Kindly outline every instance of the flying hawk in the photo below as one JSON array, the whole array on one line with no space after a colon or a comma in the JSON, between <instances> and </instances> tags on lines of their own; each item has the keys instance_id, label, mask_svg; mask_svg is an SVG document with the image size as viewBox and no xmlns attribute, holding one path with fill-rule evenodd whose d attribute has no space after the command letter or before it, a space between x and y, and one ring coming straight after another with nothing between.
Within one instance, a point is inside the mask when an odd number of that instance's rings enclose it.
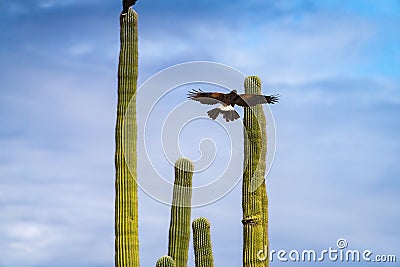
<instances>
[{"instance_id":1,"label":"flying hawk","mask_svg":"<svg viewBox=\"0 0 400 267\"><path fill-rule=\"evenodd\" d=\"M135 4L137 0L123 0L123 7L122 14L126 14L127 13L129 8L134 5L135 5Z\"/></svg>"},{"instance_id":2,"label":"flying hawk","mask_svg":"<svg viewBox=\"0 0 400 267\"><path fill-rule=\"evenodd\" d=\"M219 114L222 114L226 122L233 121L240 117L234 108L235 104L242 107L249 107L254 106L260 104L273 104L278 103L279 95L270 95L242 94L237 94L236 89L227 94L215 92L203 92L201 89L195 90L194 89L188 92L188 99L194 100L204 104L212 105L217 104L222 104L218 107L210 110L207 113L210 118L214 120L218 117Z\"/></svg>"}]
</instances>

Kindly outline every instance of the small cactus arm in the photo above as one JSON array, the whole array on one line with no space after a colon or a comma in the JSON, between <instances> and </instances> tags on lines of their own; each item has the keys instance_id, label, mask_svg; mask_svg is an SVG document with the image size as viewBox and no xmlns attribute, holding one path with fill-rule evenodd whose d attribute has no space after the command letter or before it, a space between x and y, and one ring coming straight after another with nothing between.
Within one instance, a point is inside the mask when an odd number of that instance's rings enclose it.
<instances>
[{"instance_id":1,"label":"small cactus arm","mask_svg":"<svg viewBox=\"0 0 400 267\"><path fill-rule=\"evenodd\" d=\"M201 217L194 220L192 224L193 232L193 242L195 257L195 267L214 267L213 255L212 250L210 230L210 222L205 218Z\"/></svg>"},{"instance_id":2,"label":"small cactus arm","mask_svg":"<svg viewBox=\"0 0 400 267\"><path fill-rule=\"evenodd\" d=\"M126 16L120 16L120 50L118 72L118 95L116 129L116 141L115 164L116 171L115 188L116 192L115 203L115 266L120 267L139 267L139 261L138 218L138 207L136 173L136 140L137 132L135 106L128 115L127 111L129 104L136 105L136 100L135 95L137 86L138 66L138 41L137 24L138 18L136 12L130 9Z\"/></svg>"},{"instance_id":3,"label":"small cactus arm","mask_svg":"<svg viewBox=\"0 0 400 267\"><path fill-rule=\"evenodd\" d=\"M243 267L268 267L268 261L263 260L264 254L260 255L259 251L266 253L265 248L268 248L268 233L267 229L268 225L268 202L264 177L266 168L266 121L262 106L258 105L253 107L246 107L244 111L244 167L242 192L243 226ZM250 76L245 79L244 85L246 94L261 94L261 80L256 76Z\"/></svg>"},{"instance_id":4,"label":"small cactus arm","mask_svg":"<svg viewBox=\"0 0 400 267\"><path fill-rule=\"evenodd\" d=\"M171 209L171 215L169 233L168 255L173 258L177 267L186 267L187 265L189 245L190 233L191 202L192 192L193 163L190 160L183 158L176 160L175 167L175 177L173 195L173 199Z\"/></svg>"},{"instance_id":5,"label":"small cactus arm","mask_svg":"<svg viewBox=\"0 0 400 267\"><path fill-rule=\"evenodd\" d=\"M172 257L168 256L163 256L159 258L156 263L156 267L176 267L175 263Z\"/></svg>"}]
</instances>

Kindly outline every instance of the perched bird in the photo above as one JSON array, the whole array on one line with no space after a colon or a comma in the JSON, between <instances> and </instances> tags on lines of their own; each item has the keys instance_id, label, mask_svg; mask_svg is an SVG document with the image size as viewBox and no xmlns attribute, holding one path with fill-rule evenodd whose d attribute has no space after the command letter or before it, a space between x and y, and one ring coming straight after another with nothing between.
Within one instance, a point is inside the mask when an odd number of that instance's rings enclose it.
<instances>
[{"instance_id":1,"label":"perched bird","mask_svg":"<svg viewBox=\"0 0 400 267\"><path fill-rule=\"evenodd\" d=\"M122 14L126 14L131 6L135 5L135 4L137 0L123 0L123 7Z\"/></svg>"},{"instance_id":2,"label":"perched bird","mask_svg":"<svg viewBox=\"0 0 400 267\"><path fill-rule=\"evenodd\" d=\"M207 112L209 117L214 120L218 117L219 114L222 114L226 122L233 121L240 117L234 108L235 104L242 107L249 107L254 106L260 104L273 104L277 103L279 99L279 95L269 95L243 94L237 94L236 89L227 94L215 92L203 92L201 89L195 90L194 89L188 92L188 99L194 100L204 104L212 105L217 104L221 104L219 107L212 109Z\"/></svg>"}]
</instances>

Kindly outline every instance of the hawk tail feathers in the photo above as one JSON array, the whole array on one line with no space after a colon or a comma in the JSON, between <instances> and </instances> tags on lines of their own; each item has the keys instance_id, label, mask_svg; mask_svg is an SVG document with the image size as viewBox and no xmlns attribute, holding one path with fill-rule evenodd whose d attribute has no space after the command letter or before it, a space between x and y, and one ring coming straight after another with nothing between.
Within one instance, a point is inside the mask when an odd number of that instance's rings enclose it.
<instances>
[{"instance_id":1,"label":"hawk tail feathers","mask_svg":"<svg viewBox=\"0 0 400 267\"><path fill-rule=\"evenodd\" d=\"M209 110L207 113L210 118L214 120L217 118L220 113L220 109L219 108L216 108Z\"/></svg>"},{"instance_id":2,"label":"hawk tail feathers","mask_svg":"<svg viewBox=\"0 0 400 267\"><path fill-rule=\"evenodd\" d=\"M236 111L237 110L224 110L220 108L216 108L209 110L207 113L210 118L214 120L218 117L219 114L223 114L222 115L226 122L233 121L241 117L239 115Z\"/></svg>"},{"instance_id":3,"label":"hawk tail feathers","mask_svg":"<svg viewBox=\"0 0 400 267\"><path fill-rule=\"evenodd\" d=\"M228 111L222 111L223 117L226 121L226 122L233 121L241 117L239 115L236 111L237 110L230 110Z\"/></svg>"}]
</instances>

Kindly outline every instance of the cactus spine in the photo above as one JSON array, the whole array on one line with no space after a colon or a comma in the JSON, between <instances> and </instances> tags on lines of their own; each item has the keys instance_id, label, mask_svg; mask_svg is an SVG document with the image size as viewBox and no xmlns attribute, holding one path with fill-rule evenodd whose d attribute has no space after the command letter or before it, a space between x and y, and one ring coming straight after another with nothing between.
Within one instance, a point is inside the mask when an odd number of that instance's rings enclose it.
<instances>
[{"instance_id":1,"label":"cactus spine","mask_svg":"<svg viewBox=\"0 0 400 267\"><path fill-rule=\"evenodd\" d=\"M115 266L120 267L139 267L139 261L138 218L138 207L136 173L136 139L137 133L136 116L135 112L126 115L126 111L128 107L129 103L136 105L135 95L137 86L138 66L138 41L137 24L138 18L136 12L130 9L125 16L120 16L120 50L118 72L118 96L116 130L116 142L115 163L116 173L115 188L116 192L115 207ZM127 139L132 140L126 144ZM135 111L135 107L131 110Z\"/></svg>"},{"instance_id":2,"label":"cactus spine","mask_svg":"<svg viewBox=\"0 0 400 267\"><path fill-rule=\"evenodd\" d=\"M172 257L168 256L162 256L162 257L158 259L156 263L156 267L174 267L176 266L174 261Z\"/></svg>"},{"instance_id":3,"label":"cactus spine","mask_svg":"<svg viewBox=\"0 0 400 267\"><path fill-rule=\"evenodd\" d=\"M191 201L192 193L192 188L193 164L189 159L181 158L175 162L175 177L173 195L173 199L171 209L171 216L169 232L169 236L168 255L173 258L177 267L186 267L187 265L190 234Z\"/></svg>"},{"instance_id":4,"label":"cactus spine","mask_svg":"<svg viewBox=\"0 0 400 267\"><path fill-rule=\"evenodd\" d=\"M243 267L260 267L268 266L268 261L263 261L258 258L258 252L268 247L267 225L268 221L267 213L268 209L267 207L268 203L264 178L266 166L266 120L261 104L250 108L245 108L244 113L244 167L242 192L243 224L243 237L244 241L243 248ZM254 94L261 94L261 80L256 76L250 76L245 79L244 85L245 89L245 93ZM255 187L253 185L260 185Z\"/></svg>"},{"instance_id":5,"label":"cactus spine","mask_svg":"<svg viewBox=\"0 0 400 267\"><path fill-rule=\"evenodd\" d=\"M195 257L195 267L214 267L213 255L212 250L210 231L210 225L209 221L205 218L201 217L194 220L192 224L193 232L193 241Z\"/></svg>"}]
</instances>

